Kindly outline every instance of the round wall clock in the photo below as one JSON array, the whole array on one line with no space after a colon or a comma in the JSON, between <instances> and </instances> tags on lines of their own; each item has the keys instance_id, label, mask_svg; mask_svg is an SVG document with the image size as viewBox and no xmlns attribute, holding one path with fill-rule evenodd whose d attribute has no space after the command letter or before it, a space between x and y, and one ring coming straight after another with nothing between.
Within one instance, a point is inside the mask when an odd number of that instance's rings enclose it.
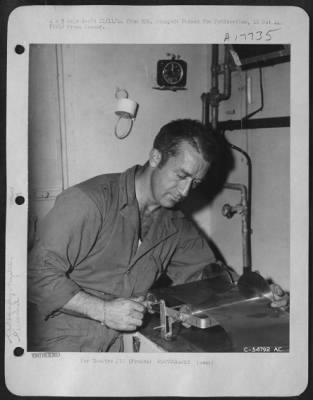
<instances>
[{"instance_id":1,"label":"round wall clock","mask_svg":"<svg viewBox=\"0 0 313 400\"><path fill-rule=\"evenodd\" d=\"M157 64L157 82L159 86L164 87L183 87L186 85L187 77L187 63L183 60L172 59L170 60L159 60Z\"/></svg>"}]
</instances>

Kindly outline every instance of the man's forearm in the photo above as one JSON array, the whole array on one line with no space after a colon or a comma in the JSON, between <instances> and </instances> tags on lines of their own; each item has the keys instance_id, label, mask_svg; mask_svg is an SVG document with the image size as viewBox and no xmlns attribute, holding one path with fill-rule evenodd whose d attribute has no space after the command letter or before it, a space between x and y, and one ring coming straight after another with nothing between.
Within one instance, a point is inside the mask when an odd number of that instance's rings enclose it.
<instances>
[{"instance_id":1,"label":"man's forearm","mask_svg":"<svg viewBox=\"0 0 313 400\"><path fill-rule=\"evenodd\" d=\"M101 299L91 295L83 291L81 291L76 294L62 307L61 311L73 315L92 319L100 322L104 322L104 314L105 302Z\"/></svg>"},{"instance_id":2,"label":"man's forearm","mask_svg":"<svg viewBox=\"0 0 313 400\"><path fill-rule=\"evenodd\" d=\"M110 328L121 331L131 331L142 325L143 316L145 311L144 299L143 296L131 299L117 298L113 300L106 301L88 294L82 291L80 291L75 295L62 307L61 311L73 315L92 319L100 322Z\"/></svg>"}]
</instances>

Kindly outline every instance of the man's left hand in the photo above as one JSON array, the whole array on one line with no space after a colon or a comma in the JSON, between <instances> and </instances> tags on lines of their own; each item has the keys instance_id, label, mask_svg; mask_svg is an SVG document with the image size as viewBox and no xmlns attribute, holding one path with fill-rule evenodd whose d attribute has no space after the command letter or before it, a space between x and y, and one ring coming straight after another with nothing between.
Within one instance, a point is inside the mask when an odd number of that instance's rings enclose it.
<instances>
[{"instance_id":1,"label":"man's left hand","mask_svg":"<svg viewBox=\"0 0 313 400\"><path fill-rule=\"evenodd\" d=\"M274 283L273 282L270 286L273 296L272 301L270 305L273 308L285 308L289 307L289 294L283 290L280 286Z\"/></svg>"}]
</instances>

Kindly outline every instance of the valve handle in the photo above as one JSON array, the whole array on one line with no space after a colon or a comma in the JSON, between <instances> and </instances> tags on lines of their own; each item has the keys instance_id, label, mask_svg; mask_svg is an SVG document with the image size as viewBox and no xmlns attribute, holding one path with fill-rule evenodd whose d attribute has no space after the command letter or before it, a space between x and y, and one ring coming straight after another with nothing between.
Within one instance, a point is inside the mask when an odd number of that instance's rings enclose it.
<instances>
[{"instance_id":1,"label":"valve handle","mask_svg":"<svg viewBox=\"0 0 313 400\"><path fill-rule=\"evenodd\" d=\"M233 208L230 204L224 204L224 206L222 208L222 215L229 219L232 218L235 213L235 212Z\"/></svg>"}]
</instances>

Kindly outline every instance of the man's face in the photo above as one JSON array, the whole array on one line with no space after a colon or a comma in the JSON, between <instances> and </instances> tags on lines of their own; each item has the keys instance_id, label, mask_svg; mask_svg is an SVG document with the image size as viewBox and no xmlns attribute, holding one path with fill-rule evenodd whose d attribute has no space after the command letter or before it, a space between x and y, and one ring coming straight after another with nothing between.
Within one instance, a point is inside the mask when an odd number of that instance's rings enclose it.
<instances>
[{"instance_id":1,"label":"man's face","mask_svg":"<svg viewBox=\"0 0 313 400\"><path fill-rule=\"evenodd\" d=\"M189 194L190 190L196 187L202 180L205 176L209 168L209 163L203 159L202 155L187 142L182 142L176 155L169 158L163 166L159 167L161 160L161 155L159 151L155 149L152 150L149 161L152 168L151 181L151 191L154 202L162 207L171 208L184 199Z\"/></svg>"}]
</instances>

